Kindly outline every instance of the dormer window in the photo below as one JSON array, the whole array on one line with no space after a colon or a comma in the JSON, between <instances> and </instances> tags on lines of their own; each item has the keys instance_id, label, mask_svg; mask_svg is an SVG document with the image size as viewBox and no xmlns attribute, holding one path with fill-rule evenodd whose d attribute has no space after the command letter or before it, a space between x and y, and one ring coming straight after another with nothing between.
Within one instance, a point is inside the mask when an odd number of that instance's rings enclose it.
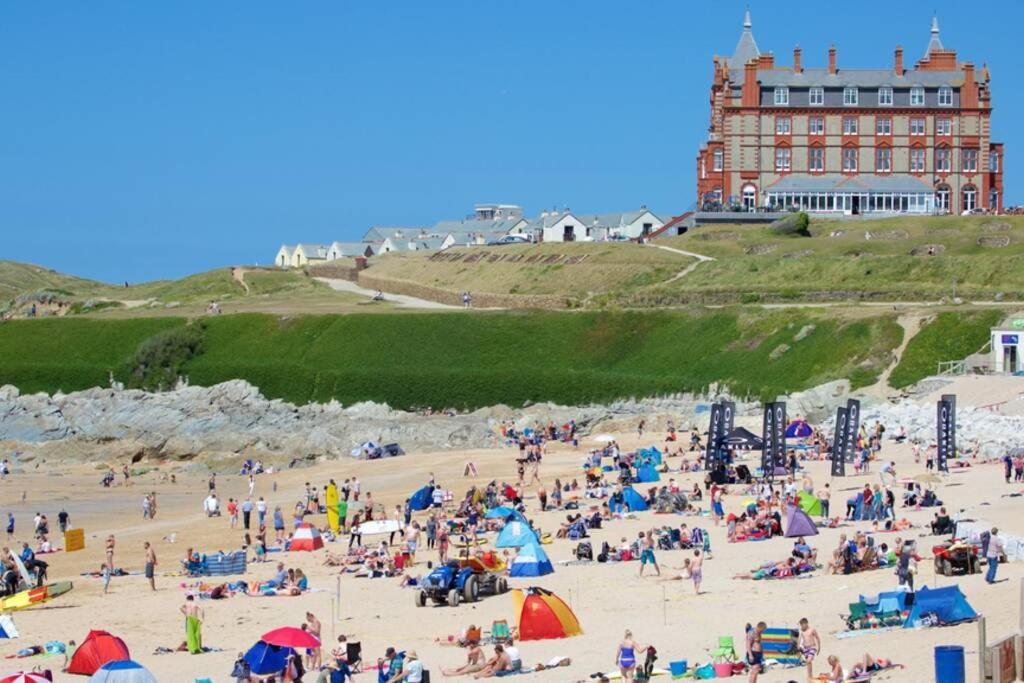
<instances>
[{"instance_id":1,"label":"dormer window","mask_svg":"<svg viewBox=\"0 0 1024 683\"><path fill-rule=\"evenodd\" d=\"M925 92L923 87L917 86L911 88L910 93L910 102L911 106L923 106L925 102Z\"/></svg>"},{"instance_id":2,"label":"dormer window","mask_svg":"<svg viewBox=\"0 0 1024 683\"><path fill-rule=\"evenodd\" d=\"M847 106L858 106L859 96L858 89L855 87L845 87L843 93L843 103Z\"/></svg>"},{"instance_id":3,"label":"dormer window","mask_svg":"<svg viewBox=\"0 0 1024 683\"><path fill-rule=\"evenodd\" d=\"M809 104L813 106L820 106L824 105L824 89L821 87L812 87L809 91Z\"/></svg>"},{"instance_id":4,"label":"dormer window","mask_svg":"<svg viewBox=\"0 0 1024 683\"><path fill-rule=\"evenodd\" d=\"M774 104L777 106L789 106L789 91L788 87L776 87L774 90Z\"/></svg>"},{"instance_id":5,"label":"dormer window","mask_svg":"<svg viewBox=\"0 0 1024 683\"><path fill-rule=\"evenodd\" d=\"M953 91L951 87L947 86L941 86L938 92L938 106L953 106Z\"/></svg>"},{"instance_id":6,"label":"dormer window","mask_svg":"<svg viewBox=\"0 0 1024 683\"><path fill-rule=\"evenodd\" d=\"M893 106L893 89L890 87L881 87L878 92L878 104L881 106Z\"/></svg>"}]
</instances>

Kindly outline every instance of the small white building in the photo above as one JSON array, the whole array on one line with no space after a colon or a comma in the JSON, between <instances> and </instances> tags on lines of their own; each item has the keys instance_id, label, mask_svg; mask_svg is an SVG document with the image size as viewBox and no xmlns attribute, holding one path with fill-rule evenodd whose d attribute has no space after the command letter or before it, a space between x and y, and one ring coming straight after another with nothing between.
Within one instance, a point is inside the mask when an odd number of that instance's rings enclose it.
<instances>
[{"instance_id":1,"label":"small white building","mask_svg":"<svg viewBox=\"0 0 1024 683\"><path fill-rule=\"evenodd\" d=\"M578 217L569 211L561 212L555 210L550 212L543 212L539 218L531 222L530 228L534 233L540 235L542 242L558 242L593 241L595 237L594 230Z\"/></svg>"},{"instance_id":2,"label":"small white building","mask_svg":"<svg viewBox=\"0 0 1024 683\"><path fill-rule=\"evenodd\" d=\"M282 245L279 249L274 260L275 265L280 268L287 268L292 266L295 247L288 245Z\"/></svg>"},{"instance_id":3,"label":"small white building","mask_svg":"<svg viewBox=\"0 0 1024 683\"><path fill-rule=\"evenodd\" d=\"M656 231L664 225L664 221L644 206L640 210L615 213L579 215L579 219L590 228L594 239L603 239L607 237L618 236L634 239L646 236Z\"/></svg>"},{"instance_id":4,"label":"small white building","mask_svg":"<svg viewBox=\"0 0 1024 683\"><path fill-rule=\"evenodd\" d=\"M1011 317L1000 327L992 328L990 340L991 352L991 371L998 374L1012 374L1024 372L1024 313Z\"/></svg>"},{"instance_id":5,"label":"small white building","mask_svg":"<svg viewBox=\"0 0 1024 683\"><path fill-rule=\"evenodd\" d=\"M327 258L328 247L326 245L312 244L298 244L293 251L292 262L292 267L302 267L313 264L326 262Z\"/></svg>"},{"instance_id":6,"label":"small white building","mask_svg":"<svg viewBox=\"0 0 1024 683\"><path fill-rule=\"evenodd\" d=\"M327 247L327 260L330 261L361 256L369 257L374 255L374 250L372 245L362 242L342 242L334 241Z\"/></svg>"}]
</instances>

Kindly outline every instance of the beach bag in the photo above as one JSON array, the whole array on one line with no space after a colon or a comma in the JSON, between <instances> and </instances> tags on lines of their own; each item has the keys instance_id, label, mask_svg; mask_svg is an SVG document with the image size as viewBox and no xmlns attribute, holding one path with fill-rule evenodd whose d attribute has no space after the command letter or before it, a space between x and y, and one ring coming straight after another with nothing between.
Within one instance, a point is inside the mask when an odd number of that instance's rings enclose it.
<instances>
[{"instance_id":1,"label":"beach bag","mask_svg":"<svg viewBox=\"0 0 1024 683\"><path fill-rule=\"evenodd\" d=\"M575 552L576 558L579 560L593 560L593 552L591 542L580 542L577 546Z\"/></svg>"},{"instance_id":2,"label":"beach bag","mask_svg":"<svg viewBox=\"0 0 1024 683\"><path fill-rule=\"evenodd\" d=\"M713 679L717 677L712 663L709 663L694 669L694 678L701 680Z\"/></svg>"}]
</instances>

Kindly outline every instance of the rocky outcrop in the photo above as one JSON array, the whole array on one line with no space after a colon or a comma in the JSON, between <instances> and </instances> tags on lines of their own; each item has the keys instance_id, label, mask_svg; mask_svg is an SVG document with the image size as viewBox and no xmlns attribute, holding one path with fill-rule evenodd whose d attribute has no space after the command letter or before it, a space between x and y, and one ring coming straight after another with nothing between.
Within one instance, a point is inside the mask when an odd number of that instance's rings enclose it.
<instances>
[{"instance_id":1,"label":"rocky outcrop","mask_svg":"<svg viewBox=\"0 0 1024 683\"><path fill-rule=\"evenodd\" d=\"M256 387L237 379L210 387L183 387L162 394L115 388L98 388L66 394L21 394L12 386L0 387L0 441L8 441L40 458L64 460L187 459L201 456L208 465L232 466L231 457L261 457L272 461L347 456L363 442L398 443L404 448L422 451L495 447L499 445L500 421L511 420L521 427L576 420L582 431L623 419L634 428L636 417L643 415L654 430L670 416L679 424L694 417L699 399L687 396L660 399L626 400L603 406L574 407L540 404L518 409L497 406L457 415L425 415L394 410L383 404L361 403L346 407L335 402L300 406L263 397Z\"/></svg>"}]
</instances>

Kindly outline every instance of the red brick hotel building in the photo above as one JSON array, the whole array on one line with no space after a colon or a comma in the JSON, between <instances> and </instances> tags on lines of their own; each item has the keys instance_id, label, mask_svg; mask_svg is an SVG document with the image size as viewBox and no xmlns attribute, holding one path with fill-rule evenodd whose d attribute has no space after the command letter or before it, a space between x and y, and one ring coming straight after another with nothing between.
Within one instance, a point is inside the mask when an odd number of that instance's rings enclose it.
<instances>
[{"instance_id":1,"label":"red brick hotel building","mask_svg":"<svg viewBox=\"0 0 1024 683\"><path fill-rule=\"evenodd\" d=\"M958 213L980 209L1003 210L1003 145L990 140L991 97L988 67L958 61L956 51L944 48L940 40L937 19L933 19L930 39L924 57L906 69L903 48L896 47L890 68L842 69L835 46L828 50L828 68L804 68L800 47L794 49L792 66L777 65L773 54L758 51L748 10L739 42L731 57L715 57L710 99L711 115L708 139L697 156L698 206L713 202L740 204L750 211L758 207L793 208L822 213Z\"/></svg>"}]
</instances>

